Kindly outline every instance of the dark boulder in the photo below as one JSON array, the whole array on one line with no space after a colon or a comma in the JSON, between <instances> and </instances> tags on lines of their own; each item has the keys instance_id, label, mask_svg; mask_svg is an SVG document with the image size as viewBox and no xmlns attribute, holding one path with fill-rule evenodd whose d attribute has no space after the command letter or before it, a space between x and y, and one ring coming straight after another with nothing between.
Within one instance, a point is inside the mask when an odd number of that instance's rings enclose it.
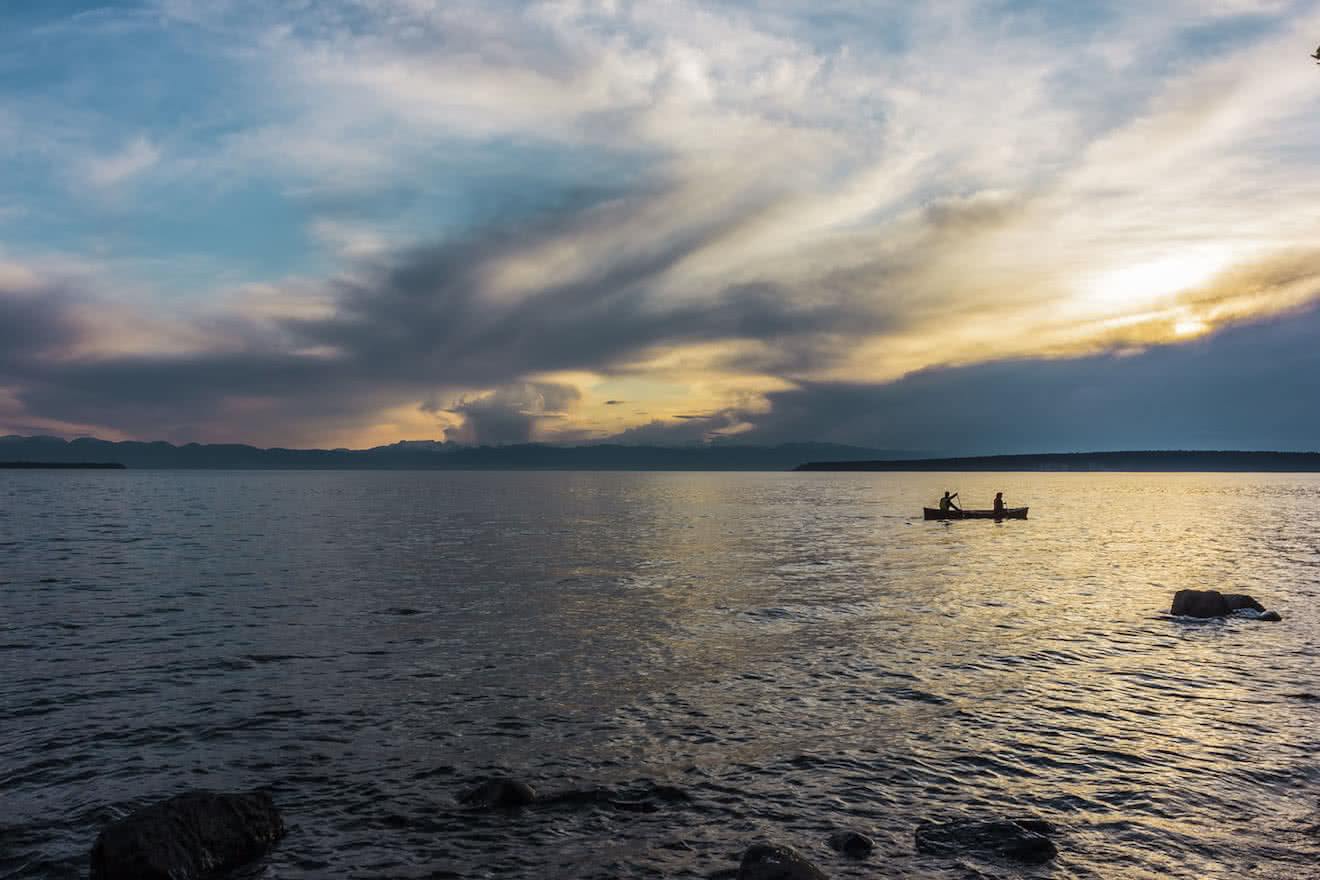
<instances>
[{"instance_id":1,"label":"dark boulder","mask_svg":"<svg viewBox=\"0 0 1320 880\"><path fill-rule=\"evenodd\" d=\"M874 849L874 842L865 835L855 831L843 830L831 835L828 842L833 849L849 857L861 859L869 855Z\"/></svg>"},{"instance_id":2,"label":"dark boulder","mask_svg":"<svg viewBox=\"0 0 1320 880\"><path fill-rule=\"evenodd\" d=\"M1213 590L1205 591L1184 589L1177 591L1174 596L1170 612L1173 616L1186 616L1204 618L1223 616L1229 614L1229 608L1222 594Z\"/></svg>"},{"instance_id":3,"label":"dark boulder","mask_svg":"<svg viewBox=\"0 0 1320 880\"><path fill-rule=\"evenodd\" d=\"M736 876L737 880L826 880L826 875L791 847L766 843L757 843L748 848L743 855Z\"/></svg>"},{"instance_id":4,"label":"dark boulder","mask_svg":"<svg viewBox=\"0 0 1320 880\"><path fill-rule=\"evenodd\" d=\"M919 851L935 855L962 855L968 853L995 856L1030 863L1042 863L1057 855L1057 848L1047 835L1055 833L1054 827L1044 820L1025 818L1023 819L983 821L959 820L939 824L923 823L915 831L916 846Z\"/></svg>"},{"instance_id":5,"label":"dark boulder","mask_svg":"<svg viewBox=\"0 0 1320 880\"><path fill-rule=\"evenodd\" d=\"M90 880L194 880L215 877L260 857L286 833L284 823L270 796L264 792L222 793L201 791L182 794L140 810L105 827L98 836L91 852Z\"/></svg>"},{"instance_id":6,"label":"dark boulder","mask_svg":"<svg viewBox=\"0 0 1320 880\"><path fill-rule=\"evenodd\" d=\"M1248 594L1224 594L1214 590L1180 590L1175 593L1170 612L1174 616L1183 616L1200 618L1223 617L1240 610L1271 616L1259 616L1255 619L1272 620L1280 619L1276 612L1267 612L1264 606Z\"/></svg>"},{"instance_id":7,"label":"dark boulder","mask_svg":"<svg viewBox=\"0 0 1320 880\"><path fill-rule=\"evenodd\" d=\"M1253 610L1262 613L1266 611L1265 607L1249 595L1243 594L1224 594L1224 599L1230 611L1230 612L1245 609Z\"/></svg>"},{"instance_id":8,"label":"dark boulder","mask_svg":"<svg viewBox=\"0 0 1320 880\"><path fill-rule=\"evenodd\" d=\"M460 801L475 807L511 807L527 805L536 800L536 792L529 784L508 777L491 779L472 789L460 796Z\"/></svg>"}]
</instances>

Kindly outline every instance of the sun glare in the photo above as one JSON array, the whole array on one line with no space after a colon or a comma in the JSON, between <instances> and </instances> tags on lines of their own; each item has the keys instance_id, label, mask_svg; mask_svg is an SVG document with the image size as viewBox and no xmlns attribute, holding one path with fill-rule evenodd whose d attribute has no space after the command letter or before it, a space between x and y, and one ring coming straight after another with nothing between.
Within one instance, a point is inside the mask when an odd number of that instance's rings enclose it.
<instances>
[{"instance_id":1,"label":"sun glare","mask_svg":"<svg viewBox=\"0 0 1320 880\"><path fill-rule=\"evenodd\" d=\"M1211 279L1228 265L1232 256L1224 248L1199 248L1121 267L1095 276L1083 288L1085 303L1111 313L1149 306L1183 291L1200 286Z\"/></svg>"},{"instance_id":2,"label":"sun glare","mask_svg":"<svg viewBox=\"0 0 1320 880\"><path fill-rule=\"evenodd\" d=\"M1191 318L1178 320L1174 326L1174 332L1176 336L1189 336L1201 334L1208 329L1208 325L1199 319Z\"/></svg>"}]
</instances>

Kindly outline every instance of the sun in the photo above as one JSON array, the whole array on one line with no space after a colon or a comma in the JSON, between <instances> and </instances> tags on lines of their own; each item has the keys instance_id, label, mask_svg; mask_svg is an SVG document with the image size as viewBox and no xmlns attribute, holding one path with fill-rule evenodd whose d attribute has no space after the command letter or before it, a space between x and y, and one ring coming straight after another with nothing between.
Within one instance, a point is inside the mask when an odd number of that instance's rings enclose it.
<instances>
[{"instance_id":1,"label":"sun","mask_svg":"<svg viewBox=\"0 0 1320 880\"><path fill-rule=\"evenodd\" d=\"M1228 249L1217 247L1198 247L1124 265L1101 273L1090 278L1081 291L1086 304L1109 314L1119 314L1148 307L1166 300L1182 292L1204 285L1230 264L1232 256ZM1197 328L1188 323L1188 330L1175 332L1194 332Z\"/></svg>"},{"instance_id":2,"label":"sun","mask_svg":"<svg viewBox=\"0 0 1320 880\"><path fill-rule=\"evenodd\" d=\"M1208 325L1204 322L1195 318L1184 318L1175 322L1174 327L1174 335L1180 337L1199 335L1208 329Z\"/></svg>"}]
</instances>

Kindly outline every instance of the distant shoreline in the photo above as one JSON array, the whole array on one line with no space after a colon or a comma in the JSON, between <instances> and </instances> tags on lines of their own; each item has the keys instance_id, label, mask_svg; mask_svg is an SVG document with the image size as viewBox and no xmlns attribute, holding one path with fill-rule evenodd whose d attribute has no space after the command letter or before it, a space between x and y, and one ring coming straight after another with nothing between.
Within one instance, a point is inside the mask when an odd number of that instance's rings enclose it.
<instances>
[{"instance_id":1,"label":"distant shoreline","mask_svg":"<svg viewBox=\"0 0 1320 880\"><path fill-rule=\"evenodd\" d=\"M503 446L467 446L455 443L426 441L406 442L364 450L259 448L238 444L185 444L179 447L166 442L106 441L90 438L25 437L0 435L0 460L49 463L119 462L134 470L186 469L433 470L653 470L700 471L750 470L787 471L806 461L913 458L913 451L849 446L824 443L791 443L771 447L722 444L676 447L599 444L566 447L532 443Z\"/></svg>"},{"instance_id":2,"label":"distant shoreline","mask_svg":"<svg viewBox=\"0 0 1320 880\"><path fill-rule=\"evenodd\" d=\"M48 462L26 461L6 461L0 463L0 469L127 469L125 464L114 462Z\"/></svg>"},{"instance_id":3,"label":"distant shoreline","mask_svg":"<svg viewBox=\"0 0 1320 880\"><path fill-rule=\"evenodd\" d=\"M537 443L476 447L428 441L405 442L365 450L256 448L239 444L186 444L178 447L166 442L104 441L93 438L22 437L0 435L0 468L38 469L53 468L159 470L288 470L631 471L833 471L928 472L932 471L1147 472L1320 472L1320 452L1165 450L1140 450L941 457L929 457L915 450L879 449L823 443L788 443L772 446L717 444L681 447L608 445L558 446Z\"/></svg>"},{"instance_id":4,"label":"distant shoreline","mask_svg":"<svg viewBox=\"0 0 1320 880\"><path fill-rule=\"evenodd\" d=\"M1064 453L981 456L896 460L810 462L798 466L795 471L855 471L922 472L945 471L978 472L1238 472L1303 473L1320 472L1320 452L1224 451L1123 451L1119 452Z\"/></svg>"}]
</instances>

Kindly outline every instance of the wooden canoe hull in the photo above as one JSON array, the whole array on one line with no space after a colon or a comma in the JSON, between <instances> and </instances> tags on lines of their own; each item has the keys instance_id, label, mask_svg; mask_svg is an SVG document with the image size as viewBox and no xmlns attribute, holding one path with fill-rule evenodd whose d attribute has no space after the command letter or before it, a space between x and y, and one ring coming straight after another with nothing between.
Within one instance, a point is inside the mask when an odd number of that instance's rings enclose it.
<instances>
[{"instance_id":1,"label":"wooden canoe hull","mask_svg":"<svg viewBox=\"0 0 1320 880\"><path fill-rule=\"evenodd\" d=\"M970 509L942 511L936 508L925 507L923 511L925 520L966 519L1027 519L1028 507L1006 508L1001 514L997 514L991 509Z\"/></svg>"}]
</instances>

